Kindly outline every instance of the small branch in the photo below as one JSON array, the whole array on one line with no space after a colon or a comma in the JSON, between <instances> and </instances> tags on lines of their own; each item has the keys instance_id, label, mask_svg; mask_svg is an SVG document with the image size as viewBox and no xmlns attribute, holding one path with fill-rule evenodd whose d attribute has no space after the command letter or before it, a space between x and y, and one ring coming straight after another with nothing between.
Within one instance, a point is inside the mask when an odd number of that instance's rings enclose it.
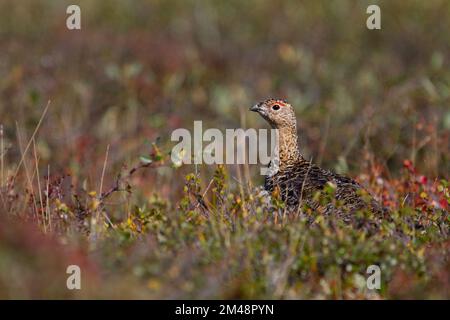
<instances>
[{"instance_id":1,"label":"small branch","mask_svg":"<svg viewBox=\"0 0 450 320\"><path fill-rule=\"evenodd\" d=\"M104 162L103 168L101 176L100 185L100 190L99 194L101 195L103 191L103 185L104 179L107 163L109 152L110 146L108 143L107 147Z\"/></svg>"},{"instance_id":2,"label":"small branch","mask_svg":"<svg viewBox=\"0 0 450 320\"><path fill-rule=\"evenodd\" d=\"M33 140L34 140L37 133L44 119L50 105L51 100L49 100L46 106L32 135L29 141L22 154L21 159L14 173L12 181L14 182L24 161L25 156Z\"/></svg>"},{"instance_id":3,"label":"small branch","mask_svg":"<svg viewBox=\"0 0 450 320\"><path fill-rule=\"evenodd\" d=\"M115 192L125 191L129 191L127 190L120 189L120 185L122 180L131 178L131 176L139 170L145 168L154 168L159 167L162 165L152 162L148 163L141 163L137 165L128 171L128 173L124 178L120 172L118 175L113 186L107 191L101 194L98 201L102 202L112 194Z\"/></svg>"}]
</instances>

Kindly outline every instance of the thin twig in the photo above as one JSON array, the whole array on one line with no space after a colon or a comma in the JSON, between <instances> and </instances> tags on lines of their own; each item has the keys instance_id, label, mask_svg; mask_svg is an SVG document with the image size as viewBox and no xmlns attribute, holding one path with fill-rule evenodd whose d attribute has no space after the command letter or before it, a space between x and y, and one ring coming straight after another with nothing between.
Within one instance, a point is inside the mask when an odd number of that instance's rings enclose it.
<instances>
[{"instance_id":1,"label":"thin twig","mask_svg":"<svg viewBox=\"0 0 450 320\"><path fill-rule=\"evenodd\" d=\"M110 145L108 144L107 146L104 163L103 167L102 172L100 183L99 195L101 195L102 194L104 178L109 152ZM107 214L103 210L103 205L99 205L97 208L97 214L96 216L97 222L99 217L100 211L104 217L111 226L111 227L115 228L115 226L112 222Z\"/></svg>"},{"instance_id":2,"label":"thin twig","mask_svg":"<svg viewBox=\"0 0 450 320\"><path fill-rule=\"evenodd\" d=\"M12 180L14 182L20 169L22 164L24 160L24 158L28 150L31 145L32 141L37 133L48 110L51 101L49 100L44 110L36 127L24 151L22 154L21 159L17 167Z\"/></svg>"},{"instance_id":3,"label":"thin twig","mask_svg":"<svg viewBox=\"0 0 450 320\"><path fill-rule=\"evenodd\" d=\"M42 191L40 182L39 169L39 160L37 156L36 148L35 139L33 139L33 150L34 154L35 166L36 173L38 186L39 198L41 209L41 214L45 213L44 212L43 200L42 195Z\"/></svg>"},{"instance_id":4,"label":"thin twig","mask_svg":"<svg viewBox=\"0 0 450 320\"><path fill-rule=\"evenodd\" d=\"M50 174L50 165L48 165L47 169L47 175L46 194L46 206L44 223L44 232L46 233L47 231L46 226L46 222L45 220L48 220L50 229L51 231L50 224L50 220L49 201L49 192Z\"/></svg>"},{"instance_id":5,"label":"thin twig","mask_svg":"<svg viewBox=\"0 0 450 320\"><path fill-rule=\"evenodd\" d=\"M211 204L205 197L206 193L208 192L214 181L214 179L211 179L207 187L201 196L199 194L199 198L197 200L197 204L196 208L200 205L204 206L207 209L209 209L208 205L212 205Z\"/></svg>"},{"instance_id":6,"label":"thin twig","mask_svg":"<svg viewBox=\"0 0 450 320\"><path fill-rule=\"evenodd\" d=\"M100 195L99 200L102 202L107 198L114 192L126 191L128 190L121 190L120 187L120 182L125 179L129 179L134 173L140 169L145 168L153 168L162 166L160 165L155 165L155 163L151 162L149 163L141 163L138 165L129 170L128 174L124 177L119 173L114 184L109 190L105 192Z\"/></svg>"},{"instance_id":7,"label":"thin twig","mask_svg":"<svg viewBox=\"0 0 450 320\"><path fill-rule=\"evenodd\" d=\"M24 167L29 190L31 192L31 196L35 212L36 217L38 220L38 212L36 203L36 199L34 191L34 187L33 185L32 178L30 178L30 175L26 161L23 162ZM18 138L19 149L23 156L22 142L22 137L19 126L18 122L16 121L17 138Z\"/></svg>"},{"instance_id":8,"label":"thin twig","mask_svg":"<svg viewBox=\"0 0 450 320\"><path fill-rule=\"evenodd\" d=\"M108 158L110 145L108 143L105 156L104 164L103 166L102 173L100 183L100 188L99 193L101 196L103 189L103 185L105 172Z\"/></svg>"}]
</instances>

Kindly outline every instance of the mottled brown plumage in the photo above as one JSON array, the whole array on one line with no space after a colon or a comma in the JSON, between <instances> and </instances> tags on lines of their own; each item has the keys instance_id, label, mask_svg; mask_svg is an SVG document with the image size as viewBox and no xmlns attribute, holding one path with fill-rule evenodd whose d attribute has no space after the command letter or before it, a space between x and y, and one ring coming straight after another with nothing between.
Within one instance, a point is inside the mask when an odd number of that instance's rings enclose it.
<instances>
[{"instance_id":1,"label":"mottled brown plumage","mask_svg":"<svg viewBox=\"0 0 450 320\"><path fill-rule=\"evenodd\" d=\"M250 108L251 111L258 112L273 128L278 129L279 167L272 175L266 176L265 189L271 193L278 191L286 205L287 212L301 212L306 206L325 214L336 213L346 220L351 219L352 215L359 210L368 210L380 217L383 212L382 206L374 200L362 186L352 179L321 168L304 159L299 149L295 114L291 105L282 100L268 99ZM320 194L323 190L328 190L328 196L333 198L332 201L321 201Z\"/></svg>"}]
</instances>

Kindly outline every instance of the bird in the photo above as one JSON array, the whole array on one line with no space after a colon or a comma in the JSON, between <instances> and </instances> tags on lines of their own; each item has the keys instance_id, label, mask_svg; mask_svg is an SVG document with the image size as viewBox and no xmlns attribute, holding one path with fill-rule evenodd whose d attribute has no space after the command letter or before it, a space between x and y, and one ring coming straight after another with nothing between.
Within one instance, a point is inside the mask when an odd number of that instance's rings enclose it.
<instances>
[{"instance_id":1,"label":"bird","mask_svg":"<svg viewBox=\"0 0 450 320\"><path fill-rule=\"evenodd\" d=\"M348 222L353 219L356 212L365 210L380 217L386 213L382 205L375 200L372 195L353 179L322 168L303 157L299 144L297 130L297 122L294 108L285 100L271 98L251 106L250 111L256 112L276 130L278 138L278 159L271 159L269 174L265 176L264 189L271 195L277 194L285 204L285 209L288 214L305 212L308 208L325 215L335 214ZM329 195L328 202L320 195L324 193Z\"/></svg>"}]
</instances>

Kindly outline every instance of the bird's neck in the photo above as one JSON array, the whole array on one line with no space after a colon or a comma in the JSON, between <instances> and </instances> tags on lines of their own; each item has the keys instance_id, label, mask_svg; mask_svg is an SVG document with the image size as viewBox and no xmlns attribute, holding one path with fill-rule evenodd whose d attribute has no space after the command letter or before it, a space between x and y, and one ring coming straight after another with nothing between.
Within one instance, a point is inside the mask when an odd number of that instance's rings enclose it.
<instances>
[{"instance_id":1,"label":"bird's neck","mask_svg":"<svg viewBox=\"0 0 450 320\"><path fill-rule=\"evenodd\" d=\"M302 161L305 161L300 152L297 133L296 126L286 127L278 128L278 148L279 164L280 168L295 164Z\"/></svg>"}]
</instances>

